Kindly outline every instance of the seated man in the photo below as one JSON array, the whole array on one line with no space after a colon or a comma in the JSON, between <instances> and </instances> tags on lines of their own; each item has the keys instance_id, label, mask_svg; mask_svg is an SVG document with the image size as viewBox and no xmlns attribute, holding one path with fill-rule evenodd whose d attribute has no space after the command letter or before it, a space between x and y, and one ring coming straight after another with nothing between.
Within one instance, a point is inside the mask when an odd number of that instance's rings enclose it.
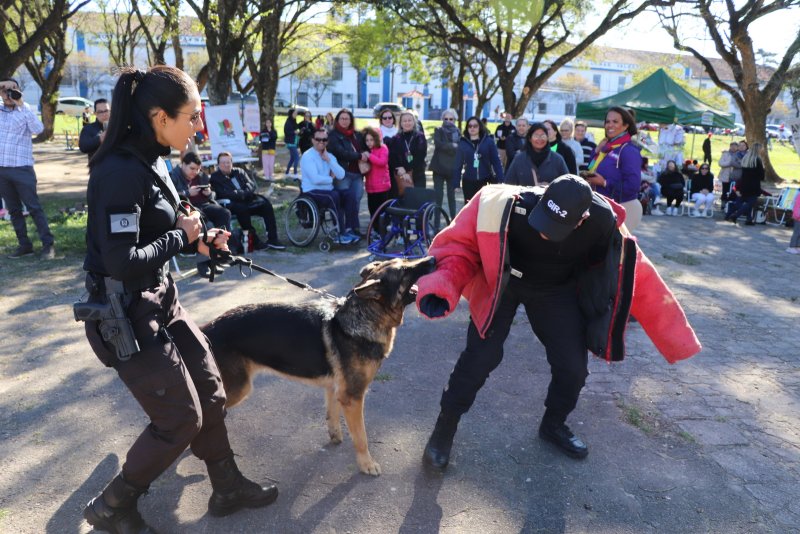
<instances>
[{"instance_id":1,"label":"seated man","mask_svg":"<svg viewBox=\"0 0 800 534\"><path fill-rule=\"evenodd\" d=\"M177 191L183 200L187 200L203 214L207 221L207 226L231 230L231 212L213 200L215 196L209 183L209 177L201 171L201 161L197 153L189 151L183 156L180 166L174 167L170 175ZM208 278L210 271L210 262L206 260L197 263L198 275ZM218 265L214 273L219 274L223 271Z\"/></svg>"},{"instance_id":2,"label":"seated man","mask_svg":"<svg viewBox=\"0 0 800 534\"><path fill-rule=\"evenodd\" d=\"M346 171L338 163L334 155L327 151L328 134L325 129L318 129L312 136L312 150L307 150L301 158L300 163L302 175L301 188L303 192L311 195L322 209L333 206L337 212L340 231L339 244L350 244L359 241L360 237L354 234L352 230L357 225L358 215L358 207L351 190L334 190L334 179L343 179Z\"/></svg>"},{"instance_id":3,"label":"seated man","mask_svg":"<svg viewBox=\"0 0 800 534\"><path fill-rule=\"evenodd\" d=\"M217 157L218 169L210 176L210 183L218 198L230 200L226 207L236 216L242 229L249 231L254 238L254 249L261 250L268 248L283 251L286 247L278 240L277 227L273 208L268 198L256 193L257 187L251 178L241 169L233 167L232 156L229 152L220 152ZM266 242L262 241L258 236L250 220L253 215L262 217L267 233Z\"/></svg>"}]
</instances>

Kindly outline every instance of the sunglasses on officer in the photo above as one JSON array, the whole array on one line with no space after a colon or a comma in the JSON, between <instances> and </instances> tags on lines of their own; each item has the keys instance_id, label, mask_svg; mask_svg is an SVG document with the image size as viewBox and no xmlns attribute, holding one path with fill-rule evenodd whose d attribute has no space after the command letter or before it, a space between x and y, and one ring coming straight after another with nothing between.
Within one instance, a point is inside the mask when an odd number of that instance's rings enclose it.
<instances>
[{"instance_id":1,"label":"sunglasses on officer","mask_svg":"<svg viewBox=\"0 0 800 534\"><path fill-rule=\"evenodd\" d=\"M328 141L328 137L319 138L317 137L313 137L313 140L320 143L327 143Z\"/></svg>"}]
</instances>

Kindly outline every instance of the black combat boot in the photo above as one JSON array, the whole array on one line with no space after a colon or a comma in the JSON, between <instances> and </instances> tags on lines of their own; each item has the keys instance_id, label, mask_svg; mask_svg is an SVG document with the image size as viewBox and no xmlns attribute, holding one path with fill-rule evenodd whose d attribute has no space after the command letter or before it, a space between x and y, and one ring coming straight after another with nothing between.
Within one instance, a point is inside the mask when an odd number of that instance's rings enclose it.
<instances>
[{"instance_id":1,"label":"black combat boot","mask_svg":"<svg viewBox=\"0 0 800 534\"><path fill-rule=\"evenodd\" d=\"M447 467L454 438L460 418L460 416L441 412L438 417L435 427L428 441L423 454L423 464L436 471L442 472Z\"/></svg>"},{"instance_id":2,"label":"black combat boot","mask_svg":"<svg viewBox=\"0 0 800 534\"><path fill-rule=\"evenodd\" d=\"M209 501L209 512L211 516L219 517L228 515L244 507L251 508L256 508L268 505L275 501L278 495L278 488L274 485L263 487L249 480L242 475L232 455L222 460L214 463L207 462L207 468L213 491Z\"/></svg>"},{"instance_id":3,"label":"black combat boot","mask_svg":"<svg viewBox=\"0 0 800 534\"><path fill-rule=\"evenodd\" d=\"M88 523L97 530L118 534L153 534L157 532L145 523L137 508L137 499L147 490L134 487L126 482L120 472L108 485L101 494L90 501L84 510L83 514Z\"/></svg>"}]
</instances>

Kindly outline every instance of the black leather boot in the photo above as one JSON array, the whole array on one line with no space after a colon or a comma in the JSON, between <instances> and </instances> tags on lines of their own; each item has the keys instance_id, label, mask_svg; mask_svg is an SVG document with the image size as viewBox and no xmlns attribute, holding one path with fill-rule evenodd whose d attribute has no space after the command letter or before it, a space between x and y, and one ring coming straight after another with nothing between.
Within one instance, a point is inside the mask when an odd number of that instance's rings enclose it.
<instances>
[{"instance_id":1,"label":"black leather boot","mask_svg":"<svg viewBox=\"0 0 800 534\"><path fill-rule=\"evenodd\" d=\"M423 454L423 464L436 471L442 472L447 467L454 438L460 418L460 416L441 412L437 419L435 427L428 441Z\"/></svg>"},{"instance_id":2,"label":"black leather boot","mask_svg":"<svg viewBox=\"0 0 800 534\"><path fill-rule=\"evenodd\" d=\"M94 529L115 534L154 534L157 532L145 523L137 508L137 499L147 490L134 487L126 482L120 472L100 494L89 502L83 512L84 517Z\"/></svg>"},{"instance_id":3,"label":"black leather boot","mask_svg":"<svg viewBox=\"0 0 800 534\"><path fill-rule=\"evenodd\" d=\"M278 488L274 485L263 487L249 480L242 475L232 455L222 460L211 463L207 462L207 468L213 491L209 501L209 512L211 516L219 517L228 515L242 508L256 508L268 505L275 501L278 495Z\"/></svg>"}]
</instances>

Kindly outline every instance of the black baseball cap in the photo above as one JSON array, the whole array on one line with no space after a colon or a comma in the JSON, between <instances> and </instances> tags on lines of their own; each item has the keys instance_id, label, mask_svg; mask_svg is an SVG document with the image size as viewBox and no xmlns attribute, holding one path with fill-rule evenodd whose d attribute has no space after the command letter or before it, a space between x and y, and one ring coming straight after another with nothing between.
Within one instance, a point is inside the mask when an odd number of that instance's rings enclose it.
<instances>
[{"instance_id":1,"label":"black baseball cap","mask_svg":"<svg viewBox=\"0 0 800 534\"><path fill-rule=\"evenodd\" d=\"M592 202L592 189L584 179L576 175L566 174L552 181L531 213L528 220L530 225L537 231L543 234L551 241L558 242L566 239L588 212Z\"/></svg>"}]
</instances>

